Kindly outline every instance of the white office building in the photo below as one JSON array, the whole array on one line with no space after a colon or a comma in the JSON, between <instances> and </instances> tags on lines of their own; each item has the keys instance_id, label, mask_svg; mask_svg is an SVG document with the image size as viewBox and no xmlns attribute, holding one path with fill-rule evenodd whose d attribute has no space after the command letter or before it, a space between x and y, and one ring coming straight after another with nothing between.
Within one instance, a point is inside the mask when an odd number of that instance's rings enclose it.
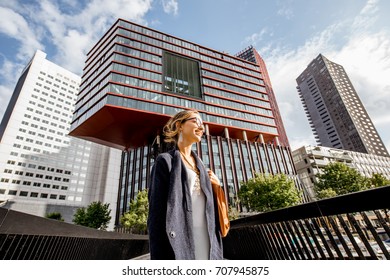
<instances>
[{"instance_id":1,"label":"white office building","mask_svg":"<svg viewBox=\"0 0 390 280\"><path fill-rule=\"evenodd\" d=\"M66 222L72 222L73 216L77 208L88 206L91 202L98 201L105 203L110 203L111 213L115 215L117 202L120 167L121 151L87 141L68 136L72 115L81 78L46 59L46 54L41 51L37 51L22 73L18 81L0 125L0 202L3 207L44 217L47 213L60 212ZM115 220L112 216L110 227L111 229Z\"/></svg>"},{"instance_id":2,"label":"white office building","mask_svg":"<svg viewBox=\"0 0 390 280\"><path fill-rule=\"evenodd\" d=\"M311 146L307 145L297 149L292 152L294 164L296 168L297 173L301 180L305 194L309 197L311 201L315 199L314 184L317 182L316 175L322 172L323 169L327 164L335 162L341 162L352 168L356 169L362 175L366 177L371 177L373 173L380 173L388 179L390 179L390 157L351 151L319 146Z\"/></svg>"}]
</instances>

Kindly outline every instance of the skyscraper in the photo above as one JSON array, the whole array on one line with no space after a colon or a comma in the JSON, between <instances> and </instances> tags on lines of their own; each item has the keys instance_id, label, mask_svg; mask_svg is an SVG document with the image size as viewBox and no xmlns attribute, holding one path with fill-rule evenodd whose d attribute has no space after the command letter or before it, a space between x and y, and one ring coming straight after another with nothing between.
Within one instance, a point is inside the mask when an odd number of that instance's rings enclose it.
<instances>
[{"instance_id":1,"label":"skyscraper","mask_svg":"<svg viewBox=\"0 0 390 280\"><path fill-rule=\"evenodd\" d=\"M315 59L314 59L296 80L297 84L297 88L312 129L318 144L322 146L384 156L389 156L388 152L371 120L349 78L343 67L329 60L321 54Z\"/></svg>"},{"instance_id":2,"label":"skyscraper","mask_svg":"<svg viewBox=\"0 0 390 280\"><path fill-rule=\"evenodd\" d=\"M127 210L130 200L141 190L147 188L150 170L156 155L167 149L162 139L162 127L171 116L177 112L189 108L198 110L205 124L206 132L201 142L195 148L205 165L214 170L221 180L229 203L234 204L241 181L252 178L256 172L267 173L285 173L295 177L295 171L287 137L278 138L285 133L277 108L269 80L265 81L266 69L255 49L251 47L234 56L205 47L119 18L87 55L81 86L71 127L71 135L123 150L117 218Z\"/></svg>"},{"instance_id":3,"label":"skyscraper","mask_svg":"<svg viewBox=\"0 0 390 280\"><path fill-rule=\"evenodd\" d=\"M68 136L72 115L80 81L80 77L47 60L45 52L37 51L21 74L0 125L0 201L6 202L5 207L15 210L41 216L53 212L60 212L66 222L71 222L76 208L86 206L94 201L100 201L111 204L111 208L115 213L121 153L117 150L79 139Z\"/></svg>"}]
</instances>

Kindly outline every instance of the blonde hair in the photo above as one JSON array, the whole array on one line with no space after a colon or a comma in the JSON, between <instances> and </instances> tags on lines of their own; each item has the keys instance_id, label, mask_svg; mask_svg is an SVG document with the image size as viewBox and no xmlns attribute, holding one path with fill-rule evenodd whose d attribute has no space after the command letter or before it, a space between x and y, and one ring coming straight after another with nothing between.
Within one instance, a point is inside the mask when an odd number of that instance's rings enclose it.
<instances>
[{"instance_id":1,"label":"blonde hair","mask_svg":"<svg viewBox=\"0 0 390 280\"><path fill-rule=\"evenodd\" d=\"M172 117L168 121L163 128L163 134L165 137L164 141L168 143L177 143L180 130L180 124L185 120L191 117L191 113L192 115L194 113L199 114L199 112L195 110L186 110L179 112Z\"/></svg>"}]
</instances>

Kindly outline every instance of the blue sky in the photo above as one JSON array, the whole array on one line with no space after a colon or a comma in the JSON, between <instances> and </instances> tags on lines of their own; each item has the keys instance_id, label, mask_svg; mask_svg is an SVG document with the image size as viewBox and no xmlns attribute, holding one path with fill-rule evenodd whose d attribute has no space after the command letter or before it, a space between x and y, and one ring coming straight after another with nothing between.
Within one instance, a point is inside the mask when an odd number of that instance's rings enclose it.
<instances>
[{"instance_id":1,"label":"blue sky","mask_svg":"<svg viewBox=\"0 0 390 280\"><path fill-rule=\"evenodd\" d=\"M250 45L254 45L265 60L290 142L293 150L305 144L315 145L314 138L297 93L295 79L320 52L333 62L343 65L385 144L390 151L390 1L380 0L278 0L274 1L262 0L72 0L0 0L0 116L1 118L21 71L37 49L46 52L48 59L73 72L81 75L86 53L115 21L119 17L139 23L161 31L217 50L235 54Z\"/></svg>"}]
</instances>

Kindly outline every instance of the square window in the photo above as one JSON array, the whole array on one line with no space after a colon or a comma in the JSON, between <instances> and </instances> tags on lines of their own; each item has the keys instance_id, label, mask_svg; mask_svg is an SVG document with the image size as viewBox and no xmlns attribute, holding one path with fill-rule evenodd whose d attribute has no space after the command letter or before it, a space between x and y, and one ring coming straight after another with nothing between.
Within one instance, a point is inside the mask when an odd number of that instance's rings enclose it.
<instances>
[{"instance_id":1,"label":"square window","mask_svg":"<svg viewBox=\"0 0 390 280\"><path fill-rule=\"evenodd\" d=\"M199 65L197 61L186 58L166 52L164 52L163 57L163 87L164 91L173 93L178 94L185 95L197 98L202 98L202 94L201 90Z\"/></svg>"},{"instance_id":2,"label":"square window","mask_svg":"<svg viewBox=\"0 0 390 280\"><path fill-rule=\"evenodd\" d=\"M27 191L21 191L19 195L20 196L22 196L27 197L28 193Z\"/></svg>"},{"instance_id":3,"label":"square window","mask_svg":"<svg viewBox=\"0 0 390 280\"><path fill-rule=\"evenodd\" d=\"M15 190L9 190L8 193L8 195L16 195L17 193L17 191Z\"/></svg>"},{"instance_id":4,"label":"square window","mask_svg":"<svg viewBox=\"0 0 390 280\"><path fill-rule=\"evenodd\" d=\"M33 191L30 195L30 197L38 197L38 193L34 192Z\"/></svg>"}]
</instances>

